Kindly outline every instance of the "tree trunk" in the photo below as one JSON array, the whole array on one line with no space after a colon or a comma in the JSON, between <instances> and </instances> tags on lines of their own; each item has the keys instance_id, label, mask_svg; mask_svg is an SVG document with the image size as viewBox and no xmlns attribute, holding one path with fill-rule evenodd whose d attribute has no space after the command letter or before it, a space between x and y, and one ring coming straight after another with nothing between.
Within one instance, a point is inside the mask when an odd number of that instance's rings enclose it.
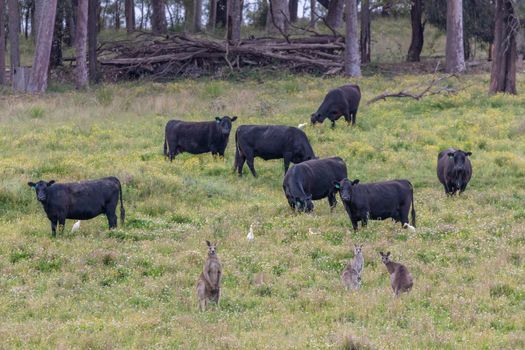
<instances>
[{"instance_id":1,"label":"tree trunk","mask_svg":"<svg viewBox=\"0 0 525 350\"><path fill-rule=\"evenodd\" d=\"M345 48L344 57L345 75L355 77L361 76L360 61L358 39L358 34L357 5L356 0L346 0L346 29Z\"/></svg>"},{"instance_id":2,"label":"tree trunk","mask_svg":"<svg viewBox=\"0 0 525 350\"><path fill-rule=\"evenodd\" d=\"M277 33L281 32L287 34L289 27L289 8L286 0L269 0L269 8L267 16L267 31L271 33Z\"/></svg>"},{"instance_id":3,"label":"tree trunk","mask_svg":"<svg viewBox=\"0 0 525 350\"><path fill-rule=\"evenodd\" d=\"M309 26L312 28L315 28L316 24L317 17L315 16L317 15L316 10L316 5L317 1L315 0L310 0L310 22Z\"/></svg>"},{"instance_id":4,"label":"tree trunk","mask_svg":"<svg viewBox=\"0 0 525 350\"><path fill-rule=\"evenodd\" d=\"M144 0L142 0L141 3L141 11L140 24L139 26L140 30L143 30L144 26Z\"/></svg>"},{"instance_id":5,"label":"tree trunk","mask_svg":"<svg viewBox=\"0 0 525 350\"><path fill-rule=\"evenodd\" d=\"M43 10L45 0L32 0L35 2L34 21L34 27L32 27L32 30L35 41L38 36L38 32L39 28L41 15Z\"/></svg>"},{"instance_id":6,"label":"tree trunk","mask_svg":"<svg viewBox=\"0 0 525 350\"><path fill-rule=\"evenodd\" d=\"M491 73L490 92L493 93L501 92L513 94L517 94L516 87L516 70L517 48L516 38L519 30L519 22L513 6L512 0L496 0L494 44L493 59Z\"/></svg>"},{"instance_id":7,"label":"tree trunk","mask_svg":"<svg viewBox=\"0 0 525 350\"><path fill-rule=\"evenodd\" d=\"M24 36L26 40L28 39L29 35L29 22L31 7L31 3L27 4L26 5L24 11L24 19L25 19L23 24L24 30Z\"/></svg>"},{"instance_id":8,"label":"tree trunk","mask_svg":"<svg viewBox=\"0 0 525 350\"><path fill-rule=\"evenodd\" d=\"M10 60L11 74L15 68L20 66L19 40L19 19L20 21L19 15L18 0L8 0L8 8L9 22L8 28L9 32L10 52Z\"/></svg>"},{"instance_id":9,"label":"tree trunk","mask_svg":"<svg viewBox=\"0 0 525 350\"><path fill-rule=\"evenodd\" d=\"M447 22L446 45L446 70L450 73L460 73L465 71L464 49L463 34L462 0L448 0L447 5Z\"/></svg>"},{"instance_id":10,"label":"tree trunk","mask_svg":"<svg viewBox=\"0 0 525 350\"><path fill-rule=\"evenodd\" d=\"M231 41L236 42L240 41L241 35L240 37L241 30L242 16L242 12L243 0L228 0L227 3L228 8L227 9L228 14L227 19L227 40Z\"/></svg>"},{"instance_id":11,"label":"tree trunk","mask_svg":"<svg viewBox=\"0 0 525 350\"><path fill-rule=\"evenodd\" d=\"M202 0L193 0L193 5L194 5L193 9L192 24L191 28L193 33L199 32L203 29L201 28L202 8Z\"/></svg>"},{"instance_id":12,"label":"tree trunk","mask_svg":"<svg viewBox=\"0 0 525 350\"><path fill-rule=\"evenodd\" d=\"M88 0L89 4L88 5L88 51L89 73L89 77L91 82L98 82L97 57L96 49L97 49L98 20L98 16L99 0Z\"/></svg>"},{"instance_id":13,"label":"tree trunk","mask_svg":"<svg viewBox=\"0 0 525 350\"><path fill-rule=\"evenodd\" d=\"M226 26L227 18L227 0L217 0L217 5L216 24L216 28L220 23L223 28L227 27Z\"/></svg>"},{"instance_id":14,"label":"tree trunk","mask_svg":"<svg viewBox=\"0 0 525 350\"><path fill-rule=\"evenodd\" d=\"M116 0L115 3L115 30L118 31L120 30L120 0Z\"/></svg>"},{"instance_id":15,"label":"tree trunk","mask_svg":"<svg viewBox=\"0 0 525 350\"><path fill-rule=\"evenodd\" d=\"M88 15L89 5L88 7L89 0L78 0L77 24L76 31L77 35L76 48L76 70L75 74L76 82L76 88L81 89L87 87L88 83L87 51L88 29Z\"/></svg>"},{"instance_id":16,"label":"tree trunk","mask_svg":"<svg viewBox=\"0 0 525 350\"><path fill-rule=\"evenodd\" d=\"M53 33L55 26L55 19L57 7L57 0L46 0L46 6L42 8L41 16L39 22L39 27L32 69L27 90L31 93L42 93L46 91L47 87L49 61L53 39Z\"/></svg>"},{"instance_id":17,"label":"tree trunk","mask_svg":"<svg viewBox=\"0 0 525 350\"><path fill-rule=\"evenodd\" d=\"M290 22L294 23L297 22L298 16L298 0L289 0L289 14Z\"/></svg>"},{"instance_id":18,"label":"tree trunk","mask_svg":"<svg viewBox=\"0 0 525 350\"><path fill-rule=\"evenodd\" d=\"M125 0L125 9L126 25L126 29L129 34L135 30L135 9L134 0Z\"/></svg>"},{"instance_id":19,"label":"tree trunk","mask_svg":"<svg viewBox=\"0 0 525 350\"><path fill-rule=\"evenodd\" d=\"M58 67L58 66L62 65L62 48L63 30L64 8L64 1L58 1L57 3L55 17L55 23L52 42L50 60L50 68Z\"/></svg>"},{"instance_id":20,"label":"tree trunk","mask_svg":"<svg viewBox=\"0 0 525 350\"><path fill-rule=\"evenodd\" d=\"M5 65L5 2L4 0L0 0L0 85L4 85L6 81L5 80L5 70L6 72Z\"/></svg>"},{"instance_id":21,"label":"tree trunk","mask_svg":"<svg viewBox=\"0 0 525 350\"><path fill-rule=\"evenodd\" d=\"M412 0L411 11L410 10L411 18L411 26L412 30L411 43L408 51L407 58L408 62L420 62L420 55L423 47L424 41L424 26L422 22L423 5L422 0Z\"/></svg>"},{"instance_id":22,"label":"tree trunk","mask_svg":"<svg viewBox=\"0 0 525 350\"><path fill-rule=\"evenodd\" d=\"M362 0L361 7L361 24L360 43L361 59L361 63L369 63L371 60L371 44L370 13L369 0Z\"/></svg>"},{"instance_id":23,"label":"tree trunk","mask_svg":"<svg viewBox=\"0 0 525 350\"><path fill-rule=\"evenodd\" d=\"M167 33L167 25L165 11L165 0L151 0L152 9L151 24L153 33L157 35Z\"/></svg>"},{"instance_id":24,"label":"tree trunk","mask_svg":"<svg viewBox=\"0 0 525 350\"><path fill-rule=\"evenodd\" d=\"M342 25L344 12L345 2L345 0L331 0L329 5L328 12L326 16L326 21L329 26L333 28L338 28Z\"/></svg>"},{"instance_id":25,"label":"tree trunk","mask_svg":"<svg viewBox=\"0 0 525 350\"><path fill-rule=\"evenodd\" d=\"M64 39L64 43L70 47L74 46L75 42L76 26L76 17L75 12L77 11L78 5L77 0L65 0L65 22Z\"/></svg>"},{"instance_id":26,"label":"tree trunk","mask_svg":"<svg viewBox=\"0 0 525 350\"><path fill-rule=\"evenodd\" d=\"M208 30L212 30L211 31L215 30L216 25L217 13L217 0L210 0L209 15L209 17L207 25Z\"/></svg>"}]
</instances>

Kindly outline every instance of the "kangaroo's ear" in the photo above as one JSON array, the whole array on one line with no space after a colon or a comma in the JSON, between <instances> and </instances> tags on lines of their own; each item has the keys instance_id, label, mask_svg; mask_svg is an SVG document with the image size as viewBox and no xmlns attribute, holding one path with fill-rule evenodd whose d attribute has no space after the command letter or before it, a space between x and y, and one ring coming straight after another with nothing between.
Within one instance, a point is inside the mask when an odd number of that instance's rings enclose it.
<instances>
[{"instance_id":1,"label":"kangaroo's ear","mask_svg":"<svg viewBox=\"0 0 525 350\"><path fill-rule=\"evenodd\" d=\"M389 257L391 253L389 250L386 254L387 257Z\"/></svg>"},{"instance_id":2,"label":"kangaroo's ear","mask_svg":"<svg viewBox=\"0 0 525 350\"><path fill-rule=\"evenodd\" d=\"M28 186L33 188L34 186L35 188L35 183L31 182L26 183L28 184Z\"/></svg>"},{"instance_id":3,"label":"kangaroo's ear","mask_svg":"<svg viewBox=\"0 0 525 350\"><path fill-rule=\"evenodd\" d=\"M381 251L378 253L382 256L384 256L384 253Z\"/></svg>"},{"instance_id":4,"label":"kangaroo's ear","mask_svg":"<svg viewBox=\"0 0 525 350\"><path fill-rule=\"evenodd\" d=\"M47 185L48 186L50 186L54 184L55 182L55 180L50 180Z\"/></svg>"},{"instance_id":5,"label":"kangaroo's ear","mask_svg":"<svg viewBox=\"0 0 525 350\"><path fill-rule=\"evenodd\" d=\"M211 245L210 241L206 240L207 246L210 247Z\"/></svg>"}]
</instances>

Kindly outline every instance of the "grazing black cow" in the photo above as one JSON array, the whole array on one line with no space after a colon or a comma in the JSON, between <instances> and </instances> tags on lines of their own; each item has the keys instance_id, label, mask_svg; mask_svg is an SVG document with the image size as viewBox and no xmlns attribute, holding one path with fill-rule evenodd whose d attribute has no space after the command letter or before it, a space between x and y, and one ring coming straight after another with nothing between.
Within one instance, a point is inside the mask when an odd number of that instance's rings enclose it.
<instances>
[{"instance_id":1,"label":"grazing black cow","mask_svg":"<svg viewBox=\"0 0 525 350\"><path fill-rule=\"evenodd\" d=\"M214 155L224 156L224 152L226 148L233 122L238 118L236 117L223 116L225 117L216 117L214 121L206 122L188 122L176 120L171 120L166 124L165 131L164 155L172 160L178 153L187 152L193 154L198 154L210 152Z\"/></svg>"},{"instance_id":2,"label":"grazing black cow","mask_svg":"<svg viewBox=\"0 0 525 350\"><path fill-rule=\"evenodd\" d=\"M469 158L467 158L473 154L470 152L465 152L461 150L457 150L453 148L448 149L440 152L438 156L437 167L437 175L439 180L444 187L445 193L448 195L454 195L458 190L460 195L466 188L471 178L472 174L472 166Z\"/></svg>"},{"instance_id":3,"label":"grazing black cow","mask_svg":"<svg viewBox=\"0 0 525 350\"><path fill-rule=\"evenodd\" d=\"M328 92L319 108L318 108L317 112L311 115L311 120L312 124L319 123L323 123L324 120L328 118L332 123L331 127L335 127L335 121L339 119L343 115L348 124L355 125L357 112L361 97L360 89L358 85L344 85Z\"/></svg>"},{"instance_id":4,"label":"grazing black cow","mask_svg":"<svg viewBox=\"0 0 525 350\"><path fill-rule=\"evenodd\" d=\"M311 212L314 207L312 200L318 200L327 197L331 209L335 208L337 202L336 197L337 190L334 188L333 183L338 182L347 177L347 170L345 162L339 157L331 157L333 158L315 159L303 162L292 167L285 175L283 183L283 189L289 204L291 208L300 211Z\"/></svg>"},{"instance_id":5,"label":"grazing black cow","mask_svg":"<svg viewBox=\"0 0 525 350\"><path fill-rule=\"evenodd\" d=\"M65 219L84 220L91 219L101 214L106 214L110 229L117 228L117 221L116 208L120 197L120 214L121 224L124 224L125 212L123 205L121 183L116 177L107 177L102 179L70 183L57 183L53 180L46 182L41 180L36 183L28 182L29 186L35 189L38 201L42 204L48 218L51 222L52 235L56 237L56 227L58 222L62 231L65 224Z\"/></svg>"},{"instance_id":6,"label":"grazing black cow","mask_svg":"<svg viewBox=\"0 0 525 350\"><path fill-rule=\"evenodd\" d=\"M358 230L358 222L361 221L363 226L367 225L369 219L374 220L382 220L390 218L396 222L401 222L404 228L415 230L416 213L413 201L413 188L411 183L407 180L395 180L375 183L363 184L359 184L359 180L351 181L347 179L343 179L342 181L334 182L334 186L340 193L341 198L352 223L354 230ZM408 219L410 208L412 206L411 217L411 226Z\"/></svg>"},{"instance_id":7,"label":"grazing black cow","mask_svg":"<svg viewBox=\"0 0 525 350\"><path fill-rule=\"evenodd\" d=\"M254 158L259 157L265 160L284 158L284 170L285 175L291 162L296 164L316 157L306 135L303 131L295 127L276 125L243 125L237 128L235 137L236 141L236 151L234 167L241 177L244 164L246 162L253 176L257 176L254 166Z\"/></svg>"}]
</instances>

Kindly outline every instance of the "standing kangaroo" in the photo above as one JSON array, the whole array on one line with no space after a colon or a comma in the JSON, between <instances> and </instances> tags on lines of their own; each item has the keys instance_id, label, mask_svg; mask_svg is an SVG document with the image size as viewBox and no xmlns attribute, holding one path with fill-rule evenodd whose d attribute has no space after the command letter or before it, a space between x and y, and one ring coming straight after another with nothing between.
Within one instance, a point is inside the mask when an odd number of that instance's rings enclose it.
<instances>
[{"instance_id":1,"label":"standing kangaroo","mask_svg":"<svg viewBox=\"0 0 525 350\"><path fill-rule=\"evenodd\" d=\"M413 280L411 275L407 268L403 265L399 263L394 262L389 259L390 252L385 253L381 252L380 253L383 262L387 268L390 275L391 285L392 288L396 297L402 292L406 292L410 291L413 285Z\"/></svg>"},{"instance_id":2,"label":"standing kangaroo","mask_svg":"<svg viewBox=\"0 0 525 350\"><path fill-rule=\"evenodd\" d=\"M220 289L222 270L220 262L216 252L217 248L217 244L213 244L208 241L206 241L208 248L208 257L204 265L203 271L200 276L197 285L197 295L199 303L199 307L201 311L205 311L207 306L208 300L214 301L218 306L220 297Z\"/></svg>"},{"instance_id":3,"label":"standing kangaroo","mask_svg":"<svg viewBox=\"0 0 525 350\"><path fill-rule=\"evenodd\" d=\"M361 285L361 275L364 265L364 258L362 252L362 245L355 245L354 250L355 254L353 259L346 267L342 272L341 279L343 284L347 290L354 289L359 289Z\"/></svg>"}]
</instances>

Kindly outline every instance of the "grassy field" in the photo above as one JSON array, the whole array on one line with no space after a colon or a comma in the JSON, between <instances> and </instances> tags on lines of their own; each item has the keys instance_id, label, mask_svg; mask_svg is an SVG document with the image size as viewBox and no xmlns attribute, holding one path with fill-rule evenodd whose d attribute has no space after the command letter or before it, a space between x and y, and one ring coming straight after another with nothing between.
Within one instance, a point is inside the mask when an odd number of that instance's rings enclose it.
<instances>
[{"instance_id":1,"label":"grassy field","mask_svg":"<svg viewBox=\"0 0 525 350\"><path fill-rule=\"evenodd\" d=\"M0 97L0 335L3 348L80 348L283 349L366 348L387 349L426 348L516 349L525 347L525 123L523 116L525 95L487 97L488 75L478 75L451 82L467 89L454 96L432 96L418 102L398 99L361 107L355 128L347 128L341 120L333 131L328 124L305 129L318 156L340 155L347 163L349 176L365 182L406 177L414 184L418 224L416 233L410 233L389 221L370 223L367 229L355 233L341 204L331 214L326 201L318 201L313 215L291 213L282 190L282 162L255 160L260 178L232 175L234 144L230 142L225 160L185 154L170 163L162 158L163 128L168 119L207 120L222 114L239 116L236 126L250 123L295 125L306 122L329 88L348 82L344 78L284 77L264 81L182 81L166 84L145 83L101 86L88 92L53 92L44 97L10 96ZM54 179L61 182L108 176L115 175L122 180L127 219L125 226L109 232L104 216L83 223L80 232L69 234L73 221L67 221L65 234L51 239L49 222L26 181ZM435 173L436 153L449 145L472 151L473 178L464 196L446 199ZM205 313L198 313L194 287L206 256L205 239L217 241L224 271L222 306ZM389 277L377 252L390 249L394 261L405 263L414 275L413 292L394 300L389 284ZM343 289L338 275L351 256L354 241L364 244L365 265L362 290L350 294ZM423 76L388 77L376 76L359 79L365 101L385 90L422 81ZM251 245L245 237L253 222L256 239Z\"/></svg>"}]
</instances>

